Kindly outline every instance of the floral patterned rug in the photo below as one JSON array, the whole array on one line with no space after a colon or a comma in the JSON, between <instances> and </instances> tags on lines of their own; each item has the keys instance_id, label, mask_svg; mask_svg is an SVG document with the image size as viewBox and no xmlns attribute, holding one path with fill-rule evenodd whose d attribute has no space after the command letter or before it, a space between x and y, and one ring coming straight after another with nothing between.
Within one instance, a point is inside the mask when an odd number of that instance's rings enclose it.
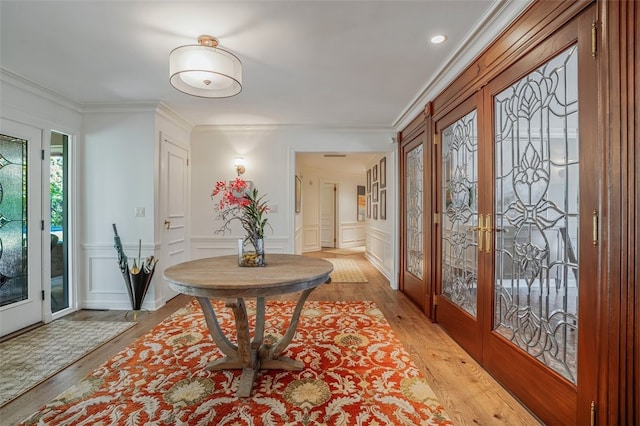
<instances>
[{"instance_id":1,"label":"floral patterned rug","mask_svg":"<svg viewBox=\"0 0 640 426\"><path fill-rule=\"evenodd\" d=\"M302 371L263 370L257 376L251 397L238 399L235 395L240 375L240 370L207 371L203 368L210 361L221 357L208 332L199 305L194 301L174 314L136 342L25 420L22 424L76 425L81 424L121 424L134 425L157 424L188 425L431 425L452 424L427 382L401 345L380 311L373 302L306 302L296 336L283 355L302 361L306 365ZM267 301L266 340L276 340L285 329L294 307L293 302ZM214 306L224 331L234 330L232 312L219 301Z\"/></svg>"}]
</instances>

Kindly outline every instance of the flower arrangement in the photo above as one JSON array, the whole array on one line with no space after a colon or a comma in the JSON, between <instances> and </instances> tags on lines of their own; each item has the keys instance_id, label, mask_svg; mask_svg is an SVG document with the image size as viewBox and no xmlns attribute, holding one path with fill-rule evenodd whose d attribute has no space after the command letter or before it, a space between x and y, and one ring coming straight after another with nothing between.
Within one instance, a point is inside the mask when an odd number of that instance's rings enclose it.
<instances>
[{"instance_id":1,"label":"flower arrangement","mask_svg":"<svg viewBox=\"0 0 640 426\"><path fill-rule=\"evenodd\" d=\"M257 188L249 188L249 184L243 179L237 178L228 184L224 181L217 181L210 197L214 200L220 195L220 198L215 205L215 209L218 213L218 218L222 220L224 224L215 232L224 234L228 231L231 232L230 224L235 220L239 221L246 232L244 242L250 242L255 250L255 256L263 256L263 240L265 227L270 225L265 215L268 213L269 209L263 195L259 197ZM262 258L257 261L262 264Z\"/></svg>"}]
</instances>

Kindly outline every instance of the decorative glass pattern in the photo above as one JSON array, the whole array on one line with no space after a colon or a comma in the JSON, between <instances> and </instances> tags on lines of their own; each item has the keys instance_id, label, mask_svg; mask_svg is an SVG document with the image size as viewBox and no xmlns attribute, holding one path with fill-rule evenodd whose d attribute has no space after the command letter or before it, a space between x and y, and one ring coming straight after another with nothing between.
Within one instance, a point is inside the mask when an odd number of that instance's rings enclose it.
<instances>
[{"instance_id":1,"label":"decorative glass pattern","mask_svg":"<svg viewBox=\"0 0 640 426\"><path fill-rule=\"evenodd\" d=\"M476 196L478 187L477 158L477 112L474 110L449 126L442 131L442 192L444 211L442 222L442 295L473 316L477 316L477 233L472 230L478 223L477 200Z\"/></svg>"},{"instance_id":2,"label":"decorative glass pattern","mask_svg":"<svg viewBox=\"0 0 640 426\"><path fill-rule=\"evenodd\" d=\"M576 367L578 303L578 238L579 196L577 49L573 46L496 96L495 101L495 151L496 175L495 223L500 232L496 232L495 271L495 308L494 329L533 357L576 384Z\"/></svg>"},{"instance_id":3,"label":"decorative glass pattern","mask_svg":"<svg viewBox=\"0 0 640 426\"><path fill-rule=\"evenodd\" d=\"M27 141L0 134L0 297L0 307L28 299L27 270L27 150Z\"/></svg>"},{"instance_id":4,"label":"decorative glass pattern","mask_svg":"<svg viewBox=\"0 0 640 426\"><path fill-rule=\"evenodd\" d=\"M406 230L406 262L405 269L410 273L419 279L423 279L423 258L424 256L423 249L423 147L424 146L420 145L407 153L405 162L406 168L405 184L406 190L405 196L406 202Z\"/></svg>"}]
</instances>

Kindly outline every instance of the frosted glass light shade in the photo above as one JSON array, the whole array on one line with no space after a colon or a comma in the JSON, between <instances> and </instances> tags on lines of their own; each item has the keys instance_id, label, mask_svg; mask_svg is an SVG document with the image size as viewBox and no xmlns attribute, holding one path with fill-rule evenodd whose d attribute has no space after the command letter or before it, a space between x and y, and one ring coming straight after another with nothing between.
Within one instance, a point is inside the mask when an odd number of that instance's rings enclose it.
<instances>
[{"instance_id":1,"label":"frosted glass light shade","mask_svg":"<svg viewBox=\"0 0 640 426\"><path fill-rule=\"evenodd\" d=\"M240 61L235 55L221 48L198 44L181 46L171 51L169 58L170 66L170 84L181 92L194 96L210 98L220 98L234 96L242 91L242 66Z\"/></svg>"}]
</instances>

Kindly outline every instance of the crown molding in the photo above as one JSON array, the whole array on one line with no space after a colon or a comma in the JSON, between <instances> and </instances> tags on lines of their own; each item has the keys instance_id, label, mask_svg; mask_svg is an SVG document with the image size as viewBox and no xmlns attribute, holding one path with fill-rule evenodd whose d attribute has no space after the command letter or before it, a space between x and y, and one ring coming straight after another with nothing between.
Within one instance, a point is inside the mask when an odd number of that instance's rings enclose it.
<instances>
[{"instance_id":1,"label":"crown molding","mask_svg":"<svg viewBox=\"0 0 640 426\"><path fill-rule=\"evenodd\" d=\"M195 125L183 117L178 113L163 102L160 102L157 106L156 110L158 114L175 124L182 129L188 132L192 132L195 127Z\"/></svg>"},{"instance_id":2,"label":"crown molding","mask_svg":"<svg viewBox=\"0 0 640 426\"><path fill-rule=\"evenodd\" d=\"M254 124L252 125L198 125L194 127L192 133L201 133L215 131L221 131L229 133L269 132L278 131L305 131L351 133L359 133L380 134L396 136L396 129L391 126L374 126L326 125L316 124L312 125L300 124Z\"/></svg>"},{"instance_id":3,"label":"crown molding","mask_svg":"<svg viewBox=\"0 0 640 426\"><path fill-rule=\"evenodd\" d=\"M155 113L160 102L158 101L143 101L139 102L111 103L110 102L100 103L86 103L82 104L82 112L86 114L107 113L139 113L150 112Z\"/></svg>"},{"instance_id":4,"label":"crown molding","mask_svg":"<svg viewBox=\"0 0 640 426\"><path fill-rule=\"evenodd\" d=\"M82 104L76 100L67 97L57 92L21 76L3 67L0 67L0 81L6 84L10 85L61 106L76 112L81 113L82 111Z\"/></svg>"},{"instance_id":5,"label":"crown molding","mask_svg":"<svg viewBox=\"0 0 640 426\"><path fill-rule=\"evenodd\" d=\"M527 9L534 0L494 0L492 7L487 11L474 28L470 31L462 42L443 63L443 64L393 123L393 127L399 130L403 129L419 114L424 110L426 104L434 98L461 73L512 23Z\"/></svg>"}]
</instances>

